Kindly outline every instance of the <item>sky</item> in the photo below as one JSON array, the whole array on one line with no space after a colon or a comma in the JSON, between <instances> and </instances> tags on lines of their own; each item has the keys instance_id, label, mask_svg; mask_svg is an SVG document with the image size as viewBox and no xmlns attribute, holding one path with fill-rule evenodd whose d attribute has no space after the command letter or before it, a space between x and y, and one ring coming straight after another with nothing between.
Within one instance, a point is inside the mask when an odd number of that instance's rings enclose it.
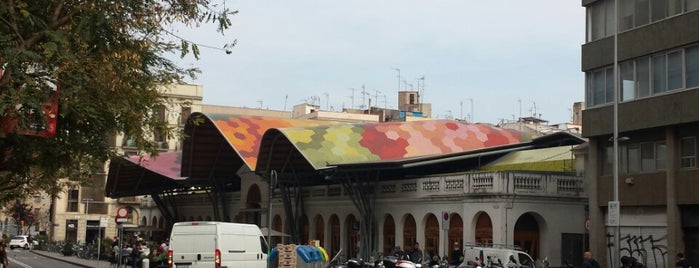
<instances>
[{"instance_id":1,"label":"sky","mask_svg":"<svg viewBox=\"0 0 699 268\"><path fill-rule=\"evenodd\" d=\"M202 72L197 78L188 82L203 85L203 103L208 104L290 111L294 105L306 102L320 105L323 110L339 110L369 105L397 109L398 73L395 69L400 69L400 90L418 90L418 80L422 91L424 81L423 102L432 104L432 118L462 118L470 121L496 124L500 121L535 115L554 124L572 121L572 103L584 100L584 75L580 69L580 52L585 36L585 9L576 0L539 0L535 1L499 0L354 0L350 1L308 0L227 0L224 5L240 12L231 17L233 26L222 35L211 26L196 28L177 28L176 33L184 38L206 46L219 47L237 38L237 44L229 55L218 49L202 48L199 61L189 57L175 60L184 67L198 67Z\"/></svg>"}]
</instances>

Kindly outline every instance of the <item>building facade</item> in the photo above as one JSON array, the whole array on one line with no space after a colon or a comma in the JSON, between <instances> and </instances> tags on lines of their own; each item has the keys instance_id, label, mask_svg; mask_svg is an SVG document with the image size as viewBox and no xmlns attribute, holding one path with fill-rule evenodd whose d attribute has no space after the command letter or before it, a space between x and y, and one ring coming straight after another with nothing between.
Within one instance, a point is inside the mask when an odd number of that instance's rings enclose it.
<instances>
[{"instance_id":1,"label":"building facade","mask_svg":"<svg viewBox=\"0 0 699 268\"><path fill-rule=\"evenodd\" d=\"M141 210L141 197L130 197L115 199L105 197L105 185L107 178L109 164L105 163L103 171L97 173L94 177L94 185L69 187L63 192L53 198L44 198L44 202L53 202L53 212L43 211L42 214L53 215L52 219L41 222L36 232L46 231L52 241L69 241L84 243L90 243L96 241L100 234L104 237L112 237L117 233L115 218L117 208L125 206L130 208L130 218L128 224L135 226L152 225L152 217L157 217L157 208L147 205ZM181 129L192 112L200 112L203 93L203 89L201 85L179 84L163 87L159 89L168 100L159 112L162 120L167 121L170 127ZM116 135L108 138L108 142L120 152L126 155L133 155L137 153L136 146L133 141L123 135ZM153 140L157 143L161 152L180 151L182 147L180 140L157 136L152 136ZM107 218L107 226L100 225L100 219ZM156 223L155 229L161 225ZM42 208L52 207L43 205ZM149 204L146 200L145 204Z\"/></svg>"},{"instance_id":2,"label":"building facade","mask_svg":"<svg viewBox=\"0 0 699 268\"><path fill-rule=\"evenodd\" d=\"M683 252L693 264L699 260L699 199L693 193L697 186L697 138L699 131L699 61L699 0L627 1L618 1L618 9L615 13L615 0L582 0L587 12L586 44L582 45L582 69L586 77L585 91L587 108L583 113L583 136L589 138L588 159L585 173L589 196L589 216L591 224L590 251L607 267L619 267L613 260L620 256L632 256L651 267L674 267L676 253ZM618 163L618 193L620 204L619 245L615 245L615 229L606 223L608 202L614 199L614 161ZM618 96L619 155L614 155L613 145L615 96ZM615 76L615 63L619 65Z\"/></svg>"}]
</instances>

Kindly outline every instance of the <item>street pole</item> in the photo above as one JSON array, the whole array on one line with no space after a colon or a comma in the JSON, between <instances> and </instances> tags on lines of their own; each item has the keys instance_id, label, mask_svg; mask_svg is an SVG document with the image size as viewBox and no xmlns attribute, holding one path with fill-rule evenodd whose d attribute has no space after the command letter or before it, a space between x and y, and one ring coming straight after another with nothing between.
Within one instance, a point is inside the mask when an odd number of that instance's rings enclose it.
<instances>
[{"instance_id":1,"label":"street pole","mask_svg":"<svg viewBox=\"0 0 699 268\"><path fill-rule=\"evenodd\" d=\"M268 214L267 237L268 249L271 254L271 250L272 246L271 244L272 212L272 198L273 192L277 182L277 173L275 170L271 170L270 175L268 191ZM270 267L271 262L267 261L267 267Z\"/></svg>"},{"instance_id":2,"label":"street pole","mask_svg":"<svg viewBox=\"0 0 699 268\"><path fill-rule=\"evenodd\" d=\"M614 76L614 91L613 120L613 152L614 156L613 160L613 180L614 200L618 206L618 214L619 220L615 222L614 231L614 251L613 262L610 267L615 267L620 264L620 230L621 208L619 201L619 143L618 114L618 109L620 93L619 83L618 50L619 5L618 0L614 0L615 17L614 32L614 64L613 68Z\"/></svg>"}]
</instances>

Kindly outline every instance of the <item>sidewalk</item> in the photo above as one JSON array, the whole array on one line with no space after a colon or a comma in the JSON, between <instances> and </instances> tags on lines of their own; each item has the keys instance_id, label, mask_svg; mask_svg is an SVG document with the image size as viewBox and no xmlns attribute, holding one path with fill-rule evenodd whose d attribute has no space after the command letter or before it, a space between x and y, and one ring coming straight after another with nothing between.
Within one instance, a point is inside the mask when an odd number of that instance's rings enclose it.
<instances>
[{"instance_id":1,"label":"sidewalk","mask_svg":"<svg viewBox=\"0 0 699 268\"><path fill-rule=\"evenodd\" d=\"M96 261L98 260L92 260L82 259L75 256L64 256L59 253L40 250L31 250L32 253L49 258L61 261L80 267L86 267L90 268L95 267L102 268L100 267L109 268L111 263L105 260ZM122 267L126 267L124 264Z\"/></svg>"}]
</instances>

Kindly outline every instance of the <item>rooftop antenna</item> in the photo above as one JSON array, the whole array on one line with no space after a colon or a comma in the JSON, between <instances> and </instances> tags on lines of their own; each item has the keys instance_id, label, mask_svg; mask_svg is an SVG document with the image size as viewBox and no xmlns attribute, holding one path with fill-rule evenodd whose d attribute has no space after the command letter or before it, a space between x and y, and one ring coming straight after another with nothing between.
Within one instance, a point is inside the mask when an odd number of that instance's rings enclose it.
<instances>
[{"instance_id":1,"label":"rooftop antenna","mask_svg":"<svg viewBox=\"0 0 699 268\"><path fill-rule=\"evenodd\" d=\"M324 95L326 98L326 109L330 109L329 102L330 97L329 93L325 92Z\"/></svg>"},{"instance_id":2,"label":"rooftop antenna","mask_svg":"<svg viewBox=\"0 0 699 268\"><path fill-rule=\"evenodd\" d=\"M288 98L288 94L285 95L284 107L284 111L286 111L287 104Z\"/></svg>"},{"instance_id":3,"label":"rooftop antenna","mask_svg":"<svg viewBox=\"0 0 699 268\"><path fill-rule=\"evenodd\" d=\"M368 93L365 89L365 85L362 85L361 88L362 88L361 92L362 96L362 104L360 108L363 109L365 109L366 105L366 97L368 94Z\"/></svg>"},{"instance_id":4,"label":"rooftop antenna","mask_svg":"<svg viewBox=\"0 0 699 268\"><path fill-rule=\"evenodd\" d=\"M263 100L258 100L257 102L259 105L259 109L262 109L263 104Z\"/></svg>"},{"instance_id":5,"label":"rooftop antenna","mask_svg":"<svg viewBox=\"0 0 699 268\"><path fill-rule=\"evenodd\" d=\"M463 119L464 119L463 112L463 101L460 101L460 118Z\"/></svg>"},{"instance_id":6,"label":"rooftop antenna","mask_svg":"<svg viewBox=\"0 0 699 268\"><path fill-rule=\"evenodd\" d=\"M402 91L401 90L400 83L401 85L401 74L400 74L401 72L399 68L393 68L393 70L396 70L398 74L398 92Z\"/></svg>"},{"instance_id":7,"label":"rooftop antenna","mask_svg":"<svg viewBox=\"0 0 699 268\"><path fill-rule=\"evenodd\" d=\"M418 79L418 83L419 99L420 103L423 103L424 99L424 95L425 85L425 77L424 75L419 78ZM422 85L420 88L420 81L422 81Z\"/></svg>"},{"instance_id":8,"label":"rooftop antenna","mask_svg":"<svg viewBox=\"0 0 699 268\"><path fill-rule=\"evenodd\" d=\"M351 104L350 109L354 109L355 108L354 104L355 94L354 95L355 91L355 88L348 88L351 90L352 94L352 95L348 97L351 99ZM344 109L344 104L343 107Z\"/></svg>"},{"instance_id":9,"label":"rooftop antenna","mask_svg":"<svg viewBox=\"0 0 699 268\"><path fill-rule=\"evenodd\" d=\"M408 84L406 80L402 80L403 84L405 89L407 90L408 86Z\"/></svg>"},{"instance_id":10,"label":"rooftop antenna","mask_svg":"<svg viewBox=\"0 0 699 268\"><path fill-rule=\"evenodd\" d=\"M375 104L378 108L379 98L379 94L382 92L378 90L374 90L375 94L375 98L374 98L376 102L375 103Z\"/></svg>"}]
</instances>

